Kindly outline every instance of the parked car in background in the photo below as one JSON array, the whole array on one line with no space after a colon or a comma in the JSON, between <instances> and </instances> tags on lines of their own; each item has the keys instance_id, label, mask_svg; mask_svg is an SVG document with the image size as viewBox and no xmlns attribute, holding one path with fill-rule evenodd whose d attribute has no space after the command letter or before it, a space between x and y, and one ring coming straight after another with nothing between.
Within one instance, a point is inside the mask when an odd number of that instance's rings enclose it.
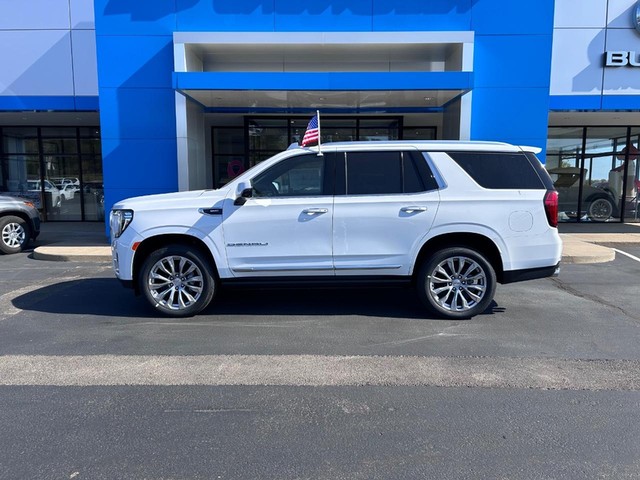
<instances>
[{"instance_id":1,"label":"parked car in background","mask_svg":"<svg viewBox=\"0 0 640 480\"><path fill-rule=\"evenodd\" d=\"M66 201L73 200L77 191L78 192L80 187L70 183L68 183L61 186L60 191L61 200Z\"/></svg>"},{"instance_id":2,"label":"parked car in background","mask_svg":"<svg viewBox=\"0 0 640 480\"><path fill-rule=\"evenodd\" d=\"M45 194L50 195L51 205L54 208L59 208L61 204L62 199L59 188L54 185L50 180L44 179L44 186ZM42 192L42 185L40 180L27 180L28 192Z\"/></svg>"},{"instance_id":3,"label":"parked car in background","mask_svg":"<svg viewBox=\"0 0 640 480\"><path fill-rule=\"evenodd\" d=\"M581 215L585 216L592 221L603 222L619 215L617 203L614 193L608 187L608 182L600 182L590 185L585 182L582 186L582 202L580 208ZM559 195L559 212L563 213L570 219L575 219L578 214L578 208L581 178L585 178L587 172L577 167L559 167L548 170L549 174L557 176L553 184Z\"/></svg>"},{"instance_id":4,"label":"parked car in background","mask_svg":"<svg viewBox=\"0 0 640 480\"><path fill-rule=\"evenodd\" d=\"M49 180L53 182L58 188L63 189L61 188L68 184L70 185L74 185L79 188L80 184L80 182L78 178L72 177L49 177Z\"/></svg>"},{"instance_id":5,"label":"parked car in background","mask_svg":"<svg viewBox=\"0 0 640 480\"><path fill-rule=\"evenodd\" d=\"M35 240L40 232L40 218L39 213L32 202L24 199L5 195L0 195L0 251L6 254L18 253L26 247L31 239Z\"/></svg>"}]
</instances>

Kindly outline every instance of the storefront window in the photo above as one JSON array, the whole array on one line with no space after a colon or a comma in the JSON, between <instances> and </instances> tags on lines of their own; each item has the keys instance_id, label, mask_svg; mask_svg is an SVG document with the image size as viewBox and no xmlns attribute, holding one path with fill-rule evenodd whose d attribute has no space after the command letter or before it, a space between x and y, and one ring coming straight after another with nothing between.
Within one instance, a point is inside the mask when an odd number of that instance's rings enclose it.
<instances>
[{"instance_id":1,"label":"storefront window","mask_svg":"<svg viewBox=\"0 0 640 480\"><path fill-rule=\"evenodd\" d=\"M638 128L618 127L568 127L549 129L546 167L552 178L559 193L559 221L600 222L620 221L623 215L627 218L635 216L637 209L633 206L637 196L636 182L637 168L635 149L638 142ZM628 142L629 132L634 132L635 137Z\"/></svg>"},{"instance_id":2,"label":"storefront window","mask_svg":"<svg viewBox=\"0 0 640 480\"><path fill-rule=\"evenodd\" d=\"M212 151L214 166L214 185L220 187L245 170L282 151L295 142L301 142L311 116L290 118L282 117L253 117L245 119L245 128L212 126ZM321 121L321 139L322 143L345 141L377 141L396 140L401 138L400 133L407 135L409 139L435 139L436 127L414 127L402 129L402 117L368 117L364 118L341 116L322 116Z\"/></svg>"},{"instance_id":3,"label":"storefront window","mask_svg":"<svg viewBox=\"0 0 640 480\"><path fill-rule=\"evenodd\" d=\"M245 141L244 137L245 131L242 127L213 127L212 132L212 151L215 167L214 174L216 187L220 187L245 171L246 167L244 160L245 152Z\"/></svg>"},{"instance_id":4,"label":"storefront window","mask_svg":"<svg viewBox=\"0 0 640 480\"><path fill-rule=\"evenodd\" d=\"M403 130L403 140L435 140L437 132L436 127L405 127Z\"/></svg>"},{"instance_id":5,"label":"storefront window","mask_svg":"<svg viewBox=\"0 0 640 480\"><path fill-rule=\"evenodd\" d=\"M579 187L581 182L580 167L582 156L584 128L580 127L573 127L569 128L549 128L547 146L546 167L559 193L559 221L578 221L578 205Z\"/></svg>"},{"instance_id":6,"label":"storefront window","mask_svg":"<svg viewBox=\"0 0 640 480\"><path fill-rule=\"evenodd\" d=\"M2 151L0 155L0 192L32 200L41 211L46 221L104 220L102 172L102 164L100 152L100 137L98 128L54 127L0 127L0 134L2 138ZM102 198L102 203L93 201L85 192L89 187L93 192L100 192L93 197Z\"/></svg>"},{"instance_id":7,"label":"storefront window","mask_svg":"<svg viewBox=\"0 0 640 480\"><path fill-rule=\"evenodd\" d=\"M28 127L2 127L2 137L3 153L8 154L38 154L39 152L37 130L36 128Z\"/></svg>"},{"instance_id":8,"label":"storefront window","mask_svg":"<svg viewBox=\"0 0 640 480\"><path fill-rule=\"evenodd\" d=\"M593 128L587 128L586 149L584 162L583 203L588 215L592 219L605 220L604 216L610 212L610 216L605 221L620 220L621 216L623 188L620 170L623 166L624 160L618 159L627 142L627 127Z\"/></svg>"},{"instance_id":9,"label":"storefront window","mask_svg":"<svg viewBox=\"0 0 640 480\"><path fill-rule=\"evenodd\" d=\"M623 166L627 164L626 172L623 173L626 181L625 202L625 221L640 221L640 210L639 206L640 202L640 127L632 127L630 130L629 145L624 149L624 155L619 155L619 160Z\"/></svg>"},{"instance_id":10,"label":"storefront window","mask_svg":"<svg viewBox=\"0 0 640 480\"><path fill-rule=\"evenodd\" d=\"M359 123L359 130L358 132L359 140L366 141L380 141L399 140L399 125L400 123L398 119L392 119L382 118L373 120L365 119L361 119Z\"/></svg>"}]
</instances>

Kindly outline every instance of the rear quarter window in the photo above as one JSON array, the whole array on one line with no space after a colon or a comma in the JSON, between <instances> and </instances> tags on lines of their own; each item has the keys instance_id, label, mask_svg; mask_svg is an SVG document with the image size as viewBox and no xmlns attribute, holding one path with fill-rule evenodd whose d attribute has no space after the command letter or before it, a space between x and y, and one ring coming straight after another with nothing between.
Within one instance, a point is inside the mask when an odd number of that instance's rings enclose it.
<instances>
[{"instance_id":1,"label":"rear quarter window","mask_svg":"<svg viewBox=\"0 0 640 480\"><path fill-rule=\"evenodd\" d=\"M449 156L472 177L474 181L484 188L491 189L545 189L545 185L527 157L522 153L462 152L448 152Z\"/></svg>"}]
</instances>

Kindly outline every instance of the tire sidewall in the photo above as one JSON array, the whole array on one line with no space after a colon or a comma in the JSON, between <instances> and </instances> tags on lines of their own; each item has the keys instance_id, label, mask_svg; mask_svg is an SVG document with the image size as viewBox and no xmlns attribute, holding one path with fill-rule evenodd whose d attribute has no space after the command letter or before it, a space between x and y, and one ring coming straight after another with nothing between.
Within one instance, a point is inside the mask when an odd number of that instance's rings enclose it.
<instances>
[{"instance_id":1,"label":"tire sidewall","mask_svg":"<svg viewBox=\"0 0 640 480\"><path fill-rule=\"evenodd\" d=\"M213 298L217 290L217 280L212 266L204 254L196 248L182 245L168 245L152 252L145 260L140 271L138 282L139 289L150 305L157 311L167 316L176 317L187 317L192 316L200 312L207 307ZM203 292L196 303L182 310L172 310L157 303L149 290L147 280L152 267L161 259L171 255L181 256L188 259L198 266L202 273L203 279Z\"/></svg>"},{"instance_id":2,"label":"tire sidewall","mask_svg":"<svg viewBox=\"0 0 640 480\"><path fill-rule=\"evenodd\" d=\"M613 205L609 199L602 197L594 199L589 205L588 212L588 217L592 220L598 222L603 222L607 220L614 214ZM592 210L598 202L607 202L609 205L610 215L605 218L600 217L592 213Z\"/></svg>"},{"instance_id":3,"label":"tire sidewall","mask_svg":"<svg viewBox=\"0 0 640 480\"><path fill-rule=\"evenodd\" d=\"M438 251L433 255L424 261L418 272L417 281L418 294L421 300L430 311L441 317L449 319L467 319L484 312L493 300L497 283L496 276L494 269L482 254L474 250L467 247L450 247ZM484 296L480 302L472 308L462 312L450 311L443 308L432 298L429 289L429 285L431 273L439 263L453 256L463 256L471 259L477 263L485 272L487 285Z\"/></svg>"},{"instance_id":4,"label":"tire sidewall","mask_svg":"<svg viewBox=\"0 0 640 480\"><path fill-rule=\"evenodd\" d=\"M6 254L14 254L23 251L28 244L30 240L31 235L31 231L28 222L23 219L24 218L13 216L7 216L0 218L0 251ZM11 247L5 244L1 236L2 230L8 225L14 223L19 224L23 229L25 233L25 238L19 247Z\"/></svg>"}]
</instances>

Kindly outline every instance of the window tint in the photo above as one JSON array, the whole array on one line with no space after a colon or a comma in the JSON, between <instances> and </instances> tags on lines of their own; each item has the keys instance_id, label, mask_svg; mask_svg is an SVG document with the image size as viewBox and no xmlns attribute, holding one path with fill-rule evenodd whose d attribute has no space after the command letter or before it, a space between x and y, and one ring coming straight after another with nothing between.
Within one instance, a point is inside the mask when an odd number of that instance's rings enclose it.
<instances>
[{"instance_id":1,"label":"window tint","mask_svg":"<svg viewBox=\"0 0 640 480\"><path fill-rule=\"evenodd\" d=\"M348 153L347 160L347 194L351 195L372 194L385 194L402 193L402 178L401 157L399 152L354 152Z\"/></svg>"},{"instance_id":2,"label":"window tint","mask_svg":"<svg viewBox=\"0 0 640 480\"><path fill-rule=\"evenodd\" d=\"M421 153L411 151L413 152L405 152L405 158L413 158L413 167L416 174L421 180L423 186L422 191L429 191L438 189L438 183L426 160L425 156ZM405 177L410 170L406 165L405 170Z\"/></svg>"},{"instance_id":3,"label":"window tint","mask_svg":"<svg viewBox=\"0 0 640 480\"><path fill-rule=\"evenodd\" d=\"M410 152L381 152L351 152L346 155L347 168L342 170L346 176L346 193L350 195L395 194L420 192L436 188L435 182L427 164L422 158L423 165L416 166L414 155ZM340 174L340 166L338 166L338 193L345 193L344 184Z\"/></svg>"},{"instance_id":4,"label":"window tint","mask_svg":"<svg viewBox=\"0 0 640 480\"><path fill-rule=\"evenodd\" d=\"M553 182L550 177L549 174L535 154L531 152L525 152L526 156L534 167L540 178L543 183L548 190L553 190L554 188Z\"/></svg>"},{"instance_id":5,"label":"window tint","mask_svg":"<svg viewBox=\"0 0 640 480\"><path fill-rule=\"evenodd\" d=\"M298 156L284 160L258 175L252 180L253 196L258 197L316 196L325 194L325 156L319 156L315 154Z\"/></svg>"},{"instance_id":6,"label":"window tint","mask_svg":"<svg viewBox=\"0 0 640 480\"><path fill-rule=\"evenodd\" d=\"M422 180L415 166L413 161L409 155L403 155L403 163L402 167L404 188L404 193L413 193L420 192L425 190Z\"/></svg>"},{"instance_id":7,"label":"window tint","mask_svg":"<svg viewBox=\"0 0 640 480\"><path fill-rule=\"evenodd\" d=\"M490 189L541 189L545 188L540 178L525 155L521 153L448 152L448 155L462 167L480 186Z\"/></svg>"}]
</instances>

